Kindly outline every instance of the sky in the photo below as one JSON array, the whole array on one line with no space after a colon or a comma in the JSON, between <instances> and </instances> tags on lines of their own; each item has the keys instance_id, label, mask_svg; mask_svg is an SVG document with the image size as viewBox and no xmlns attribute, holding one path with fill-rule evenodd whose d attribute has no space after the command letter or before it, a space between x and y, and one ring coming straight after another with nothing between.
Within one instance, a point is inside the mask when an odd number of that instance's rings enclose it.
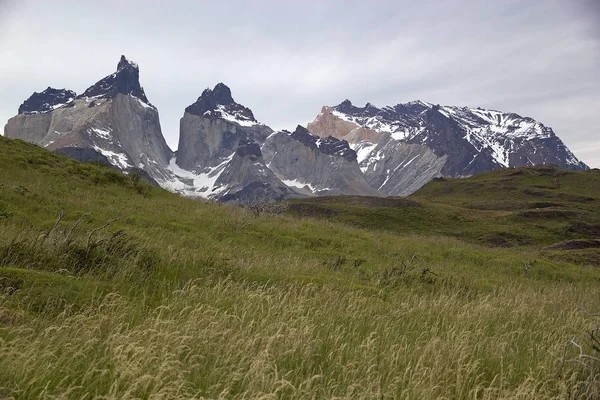
<instances>
[{"instance_id":1,"label":"sky","mask_svg":"<svg viewBox=\"0 0 600 400\"><path fill-rule=\"evenodd\" d=\"M235 100L253 110L256 119L276 129L291 129L314 120L323 105L335 105L347 98L360 107L368 102L381 107L419 99L436 104L490 108L531 117L551 127L577 157L592 167L600 167L600 0L425 0L299 1L277 0L254 1L132 0L0 0L0 125L16 114L20 104L33 93L49 86L80 92L114 71L122 53L140 65L140 79L149 100L158 108L163 133L171 148L177 149L179 122L186 107L194 102L204 89L222 81L230 87Z\"/></svg>"}]
</instances>

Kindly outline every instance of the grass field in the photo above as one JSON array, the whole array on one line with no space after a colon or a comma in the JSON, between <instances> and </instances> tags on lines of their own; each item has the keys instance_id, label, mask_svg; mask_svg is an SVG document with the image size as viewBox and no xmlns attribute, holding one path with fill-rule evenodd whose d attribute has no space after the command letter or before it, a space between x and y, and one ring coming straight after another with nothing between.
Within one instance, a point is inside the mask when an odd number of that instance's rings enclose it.
<instances>
[{"instance_id":1,"label":"grass field","mask_svg":"<svg viewBox=\"0 0 600 400\"><path fill-rule=\"evenodd\" d=\"M600 326L600 280L598 236L600 197L600 172L570 173L553 167L499 171L463 180L435 180L408 199L326 198L291 201L286 214L257 216L241 208L186 199L101 166L81 164L20 141L0 139L0 398L357 398L449 398L597 398L600 394L598 345L591 333Z\"/></svg>"}]
</instances>

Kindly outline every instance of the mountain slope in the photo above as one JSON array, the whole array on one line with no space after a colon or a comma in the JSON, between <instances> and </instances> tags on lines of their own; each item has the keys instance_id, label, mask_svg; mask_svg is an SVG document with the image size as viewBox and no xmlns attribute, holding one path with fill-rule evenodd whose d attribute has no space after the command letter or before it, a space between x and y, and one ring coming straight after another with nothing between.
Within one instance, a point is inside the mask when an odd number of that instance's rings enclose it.
<instances>
[{"instance_id":1,"label":"mountain slope","mask_svg":"<svg viewBox=\"0 0 600 400\"><path fill-rule=\"evenodd\" d=\"M294 132L281 131L270 134L261 147L268 167L287 185L295 187L309 195L365 195L378 196L383 195L368 184L358 166L356 152L350 149L347 141L331 137L323 138L310 134L306 128L298 126Z\"/></svg>"}]
</instances>

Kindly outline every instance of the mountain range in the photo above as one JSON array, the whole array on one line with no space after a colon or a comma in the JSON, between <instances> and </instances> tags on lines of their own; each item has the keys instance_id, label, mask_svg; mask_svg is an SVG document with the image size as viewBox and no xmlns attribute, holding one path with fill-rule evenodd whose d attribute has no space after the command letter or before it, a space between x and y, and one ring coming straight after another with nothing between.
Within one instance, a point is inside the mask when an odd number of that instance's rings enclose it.
<instances>
[{"instance_id":1,"label":"mountain range","mask_svg":"<svg viewBox=\"0 0 600 400\"><path fill-rule=\"evenodd\" d=\"M70 90L49 88L34 94L19 107L17 115L9 120L4 129L4 136L24 140L83 161L105 162L127 173L139 173L151 182L183 195L229 202L275 201L288 198L334 195L404 196L412 193L435 177L465 177L493 169L551 164L575 170L589 169L573 155L551 128L533 119L515 114L477 108L442 106L420 101L379 108L369 103L360 108L346 100L334 107L324 106L313 122L290 131L275 131L257 120L251 110L233 99L230 88L222 83L203 91L196 101L185 109L181 118L178 149L173 153L162 135L158 111L149 101L140 83L138 65L122 55L115 72L100 80L79 95Z\"/></svg>"}]
</instances>

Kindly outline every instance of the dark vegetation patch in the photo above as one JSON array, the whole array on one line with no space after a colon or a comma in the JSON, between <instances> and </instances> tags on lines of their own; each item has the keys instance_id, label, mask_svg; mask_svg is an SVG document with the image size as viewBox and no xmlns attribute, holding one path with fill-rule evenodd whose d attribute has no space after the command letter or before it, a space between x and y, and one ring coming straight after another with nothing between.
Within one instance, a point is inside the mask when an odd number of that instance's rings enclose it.
<instances>
[{"instance_id":1,"label":"dark vegetation patch","mask_svg":"<svg viewBox=\"0 0 600 400\"><path fill-rule=\"evenodd\" d=\"M547 193L530 189L525 189L523 192L527 195L537 197L546 197L547 195Z\"/></svg>"},{"instance_id":2,"label":"dark vegetation patch","mask_svg":"<svg viewBox=\"0 0 600 400\"><path fill-rule=\"evenodd\" d=\"M325 218L333 216L339 213L334 209L316 204L306 203L290 203L288 210L290 214L304 217L315 218Z\"/></svg>"},{"instance_id":3,"label":"dark vegetation patch","mask_svg":"<svg viewBox=\"0 0 600 400\"><path fill-rule=\"evenodd\" d=\"M418 207L422 205L418 202L404 197L382 197L360 196L326 196L322 197L312 198L303 200L303 203L308 204L339 204L370 207L383 207L387 208L396 207Z\"/></svg>"},{"instance_id":4,"label":"dark vegetation patch","mask_svg":"<svg viewBox=\"0 0 600 400\"><path fill-rule=\"evenodd\" d=\"M510 169L506 174L506 176L515 176L522 175L523 173L522 169L518 168L514 169Z\"/></svg>"},{"instance_id":5,"label":"dark vegetation patch","mask_svg":"<svg viewBox=\"0 0 600 400\"><path fill-rule=\"evenodd\" d=\"M581 196L566 194L560 194L559 197L564 200L569 202L582 203L592 203L598 200L597 198L589 196Z\"/></svg>"},{"instance_id":6,"label":"dark vegetation patch","mask_svg":"<svg viewBox=\"0 0 600 400\"><path fill-rule=\"evenodd\" d=\"M488 245L492 247L505 247L505 248L518 246L522 246L527 245L531 243L531 239L529 237L509 232L495 232L485 234L479 237L479 241L484 244Z\"/></svg>"},{"instance_id":7,"label":"dark vegetation patch","mask_svg":"<svg viewBox=\"0 0 600 400\"><path fill-rule=\"evenodd\" d=\"M595 267L600 267L600 248L589 248L591 249L569 250L562 251L558 250L545 250L541 253L546 257L553 260L563 262L567 262L578 265L585 265Z\"/></svg>"},{"instance_id":8,"label":"dark vegetation patch","mask_svg":"<svg viewBox=\"0 0 600 400\"><path fill-rule=\"evenodd\" d=\"M564 206L558 203L548 202L535 202L527 204L525 208L532 209L550 208L553 207L562 207Z\"/></svg>"},{"instance_id":9,"label":"dark vegetation patch","mask_svg":"<svg viewBox=\"0 0 600 400\"><path fill-rule=\"evenodd\" d=\"M590 224L583 222L577 221L568 223L565 229L567 232L600 238L600 224Z\"/></svg>"},{"instance_id":10,"label":"dark vegetation patch","mask_svg":"<svg viewBox=\"0 0 600 400\"><path fill-rule=\"evenodd\" d=\"M534 210L530 210L520 211L516 213L516 217L522 219L535 219L550 220L559 219L580 218L584 218L590 214L586 212L578 210L567 210L545 209L538 209Z\"/></svg>"},{"instance_id":11,"label":"dark vegetation patch","mask_svg":"<svg viewBox=\"0 0 600 400\"><path fill-rule=\"evenodd\" d=\"M600 240L594 239L589 240L585 239L573 239L575 240L570 240L555 244L546 248L549 250L578 250L585 249L600 248Z\"/></svg>"},{"instance_id":12,"label":"dark vegetation patch","mask_svg":"<svg viewBox=\"0 0 600 400\"><path fill-rule=\"evenodd\" d=\"M555 177L571 173L568 171L552 165L547 165L549 166L539 166L531 168L530 169L533 175L542 176L550 176Z\"/></svg>"}]
</instances>

